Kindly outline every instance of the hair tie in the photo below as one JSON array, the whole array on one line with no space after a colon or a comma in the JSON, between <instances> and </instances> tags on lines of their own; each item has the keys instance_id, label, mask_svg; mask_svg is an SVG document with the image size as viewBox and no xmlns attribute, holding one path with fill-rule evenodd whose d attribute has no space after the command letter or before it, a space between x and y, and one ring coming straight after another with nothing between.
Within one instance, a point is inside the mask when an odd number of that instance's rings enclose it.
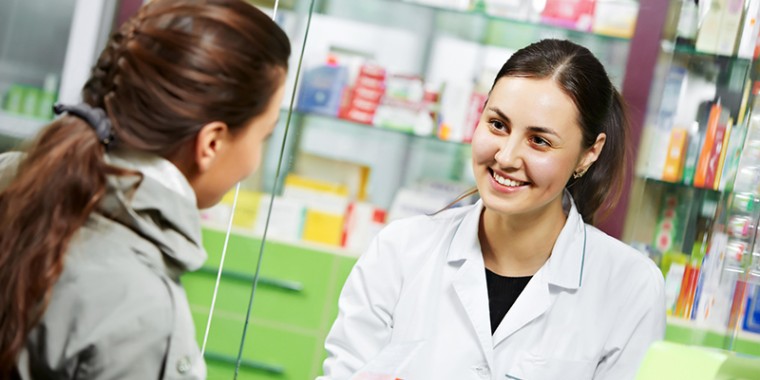
<instances>
[{"instance_id":1,"label":"hair tie","mask_svg":"<svg viewBox=\"0 0 760 380\"><path fill-rule=\"evenodd\" d=\"M65 105L57 102L53 107L53 111L58 116L64 112L77 117L85 121L93 130L96 134L99 141L107 148L113 141L115 137L110 119L103 109L96 107L92 107L84 102L77 105Z\"/></svg>"}]
</instances>

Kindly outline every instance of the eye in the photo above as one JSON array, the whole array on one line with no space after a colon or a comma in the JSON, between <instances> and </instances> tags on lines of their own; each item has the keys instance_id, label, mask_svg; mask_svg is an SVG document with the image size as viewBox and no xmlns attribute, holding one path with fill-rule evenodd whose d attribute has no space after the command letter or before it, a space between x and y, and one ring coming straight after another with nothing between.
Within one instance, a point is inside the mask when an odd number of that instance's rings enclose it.
<instances>
[{"instance_id":1,"label":"eye","mask_svg":"<svg viewBox=\"0 0 760 380\"><path fill-rule=\"evenodd\" d=\"M530 138L530 142L535 145L543 147L550 147L551 145L548 140L545 139L539 136L533 136Z\"/></svg>"},{"instance_id":2,"label":"eye","mask_svg":"<svg viewBox=\"0 0 760 380\"><path fill-rule=\"evenodd\" d=\"M489 125L490 125L492 129L500 131L507 131L507 126L499 120L495 119L493 119L489 121Z\"/></svg>"}]
</instances>

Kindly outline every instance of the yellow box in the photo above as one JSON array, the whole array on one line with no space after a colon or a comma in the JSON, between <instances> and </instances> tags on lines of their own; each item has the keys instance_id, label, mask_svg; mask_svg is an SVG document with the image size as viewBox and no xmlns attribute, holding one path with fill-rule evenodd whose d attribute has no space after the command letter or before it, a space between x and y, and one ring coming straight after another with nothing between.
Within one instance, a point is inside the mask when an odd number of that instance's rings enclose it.
<instances>
[{"instance_id":1,"label":"yellow box","mask_svg":"<svg viewBox=\"0 0 760 380\"><path fill-rule=\"evenodd\" d=\"M262 193L245 190L240 190L238 196L237 204L234 213L232 224L237 227L244 228L253 228L255 225ZM234 189L225 195L220 203L226 204L231 207L233 205L234 197Z\"/></svg>"},{"instance_id":2,"label":"yellow box","mask_svg":"<svg viewBox=\"0 0 760 380\"><path fill-rule=\"evenodd\" d=\"M680 182L683 172L684 161L686 152L687 138L687 133L686 129L680 128L673 128L671 132L669 144L665 163L662 175L662 180L670 182Z\"/></svg>"},{"instance_id":3,"label":"yellow box","mask_svg":"<svg viewBox=\"0 0 760 380\"><path fill-rule=\"evenodd\" d=\"M302 239L307 241L338 246L341 244L344 220L344 215L328 213L312 210L307 210L306 215Z\"/></svg>"}]
</instances>

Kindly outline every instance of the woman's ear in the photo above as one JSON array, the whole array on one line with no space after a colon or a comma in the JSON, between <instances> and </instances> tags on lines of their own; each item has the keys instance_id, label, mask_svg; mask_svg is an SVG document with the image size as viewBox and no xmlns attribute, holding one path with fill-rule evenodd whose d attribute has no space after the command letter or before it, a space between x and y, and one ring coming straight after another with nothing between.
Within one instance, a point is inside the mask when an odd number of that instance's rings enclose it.
<instances>
[{"instance_id":1,"label":"woman's ear","mask_svg":"<svg viewBox=\"0 0 760 380\"><path fill-rule=\"evenodd\" d=\"M597 138L593 145L584 152L582 156L578 166L576 168L576 172L585 173L589 168L598 158L602 151L606 141L606 133L600 133Z\"/></svg>"},{"instance_id":2,"label":"woman's ear","mask_svg":"<svg viewBox=\"0 0 760 380\"><path fill-rule=\"evenodd\" d=\"M223 149L228 138L229 130L228 126L222 122L212 122L203 126L198 133L195 140L194 155L194 163L199 173L203 173L209 170L212 166L215 160Z\"/></svg>"}]
</instances>

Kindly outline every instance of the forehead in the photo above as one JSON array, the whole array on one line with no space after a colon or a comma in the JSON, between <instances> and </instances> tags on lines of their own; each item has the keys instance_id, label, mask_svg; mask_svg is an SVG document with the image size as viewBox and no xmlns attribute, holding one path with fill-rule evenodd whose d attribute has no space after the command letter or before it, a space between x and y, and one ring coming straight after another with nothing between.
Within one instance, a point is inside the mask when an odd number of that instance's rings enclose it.
<instances>
[{"instance_id":1,"label":"forehead","mask_svg":"<svg viewBox=\"0 0 760 380\"><path fill-rule=\"evenodd\" d=\"M512 124L516 125L549 127L558 131L567 130L580 130L578 112L575 103L559 86L552 78L540 79L517 77L503 77L497 81L490 94L487 106L497 108L507 116Z\"/></svg>"}]
</instances>

